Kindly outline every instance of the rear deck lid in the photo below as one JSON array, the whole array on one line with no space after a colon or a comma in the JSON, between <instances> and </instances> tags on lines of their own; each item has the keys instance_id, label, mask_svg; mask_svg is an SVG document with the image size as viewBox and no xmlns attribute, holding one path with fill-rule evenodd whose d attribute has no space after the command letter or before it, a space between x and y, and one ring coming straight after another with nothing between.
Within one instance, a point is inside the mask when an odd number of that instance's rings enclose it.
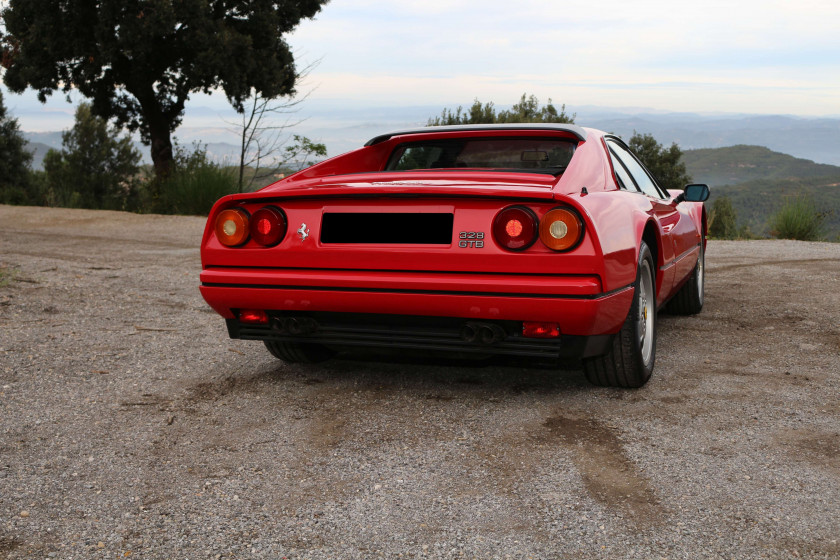
<instances>
[{"instance_id":1,"label":"rear deck lid","mask_svg":"<svg viewBox=\"0 0 840 560\"><path fill-rule=\"evenodd\" d=\"M434 171L390 173L386 172L340 175L288 182L281 181L271 185L254 194L263 197L275 195L284 197L357 196L391 196L395 195L412 196L464 196L540 198L549 199L553 197L552 190L558 178L552 175L527 173L476 172L470 171L456 172L448 171Z\"/></svg>"}]
</instances>

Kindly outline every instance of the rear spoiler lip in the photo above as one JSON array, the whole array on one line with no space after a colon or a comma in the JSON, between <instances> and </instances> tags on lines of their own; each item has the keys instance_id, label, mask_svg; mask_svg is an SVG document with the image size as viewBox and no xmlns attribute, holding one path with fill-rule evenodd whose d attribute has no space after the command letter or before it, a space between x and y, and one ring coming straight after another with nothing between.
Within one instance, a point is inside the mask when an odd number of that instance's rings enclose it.
<instances>
[{"instance_id":1,"label":"rear spoiler lip","mask_svg":"<svg viewBox=\"0 0 840 560\"><path fill-rule=\"evenodd\" d=\"M514 124L489 124L467 125L433 126L416 129L411 129L395 131L376 136L364 144L366 148L386 141L396 136L422 134L431 134L451 132L471 132L515 130L519 131L523 130L545 132L564 132L573 134L580 141L586 141L587 133L585 129L576 125L568 124L534 123Z\"/></svg>"}]
</instances>

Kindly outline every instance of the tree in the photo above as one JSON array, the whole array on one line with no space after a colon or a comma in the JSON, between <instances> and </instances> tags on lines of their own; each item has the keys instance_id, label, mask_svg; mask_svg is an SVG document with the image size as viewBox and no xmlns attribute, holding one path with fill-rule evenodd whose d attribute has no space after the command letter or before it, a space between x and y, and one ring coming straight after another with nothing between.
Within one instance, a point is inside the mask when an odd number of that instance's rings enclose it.
<instances>
[{"instance_id":1,"label":"tree","mask_svg":"<svg viewBox=\"0 0 840 560\"><path fill-rule=\"evenodd\" d=\"M503 111L497 113L493 103L482 104L477 98L466 113L460 105L455 111L445 108L440 116L429 120L427 126L475 124L510 123L574 123L575 114L569 115L565 112L565 105L561 105L559 112L550 98L546 106L540 108L538 99L533 95L523 94L519 102L513 105L511 109Z\"/></svg>"},{"instance_id":2,"label":"tree","mask_svg":"<svg viewBox=\"0 0 840 560\"><path fill-rule=\"evenodd\" d=\"M285 100L269 99L256 92L247 102L248 110L241 116L241 122L236 124L240 140L240 153L238 187L240 193L257 181L273 175L277 169L298 161L303 157L305 166L311 165L315 162L306 162L308 158L315 156L325 157L327 153L326 146L299 135L285 136L286 130L301 122L300 120L292 122L288 115L297 112L297 106L306 98ZM252 166L255 170L246 181L245 169ZM280 115L287 115L284 121L278 122L270 119ZM267 171L261 167L265 163L269 163L270 167Z\"/></svg>"},{"instance_id":3,"label":"tree","mask_svg":"<svg viewBox=\"0 0 840 560\"><path fill-rule=\"evenodd\" d=\"M326 146L322 143L317 143L313 142L307 138L299 135L292 135L292 143L284 148L284 158L281 165L286 165L293 164L299 168L308 167L316 163L316 158L321 158L326 157L327 153Z\"/></svg>"},{"instance_id":4,"label":"tree","mask_svg":"<svg viewBox=\"0 0 840 560\"><path fill-rule=\"evenodd\" d=\"M723 196L715 200L712 206L709 229L709 235L714 238L721 239L735 239L738 235L736 223L736 212L732 204L731 199L727 196Z\"/></svg>"},{"instance_id":5,"label":"tree","mask_svg":"<svg viewBox=\"0 0 840 560\"><path fill-rule=\"evenodd\" d=\"M159 179L169 174L173 158L171 134L180 124L189 94L221 88L237 112L244 112L243 102L255 91L268 98L293 94L296 76L294 58L283 36L293 30L303 18L312 18L328 0L177 0L11 0L2 14L7 33L2 40L2 57L7 71L3 80L12 91L20 92L32 86L42 102L57 89L67 93L73 88L92 100L92 112L132 131L139 131L144 142L151 145L151 156Z\"/></svg>"},{"instance_id":6,"label":"tree","mask_svg":"<svg viewBox=\"0 0 840 560\"><path fill-rule=\"evenodd\" d=\"M77 107L74 127L62 134L62 151L50 150L45 157L44 165L48 187L53 190L53 204L100 209L126 209L126 203L136 192L136 183L141 155L128 135L120 138L118 128L109 128L106 120L93 114L89 104L83 103Z\"/></svg>"},{"instance_id":7,"label":"tree","mask_svg":"<svg viewBox=\"0 0 840 560\"><path fill-rule=\"evenodd\" d=\"M26 141L20 132L17 120L8 115L3 100L2 92L0 92L0 202L24 204L29 202L27 192L32 154L26 150Z\"/></svg>"},{"instance_id":8,"label":"tree","mask_svg":"<svg viewBox=\"0 0 840 560\"><path fill-rule=\"evenodd\" d=\"M675 142L667 149L658 143L652 135L648 134L641 135L635 131L628 144L635 153L653 175L661 186L666 189L682 189L693 180L687 172L685 165L681 160L683 152Z\"/></svg>"}]
</instances>

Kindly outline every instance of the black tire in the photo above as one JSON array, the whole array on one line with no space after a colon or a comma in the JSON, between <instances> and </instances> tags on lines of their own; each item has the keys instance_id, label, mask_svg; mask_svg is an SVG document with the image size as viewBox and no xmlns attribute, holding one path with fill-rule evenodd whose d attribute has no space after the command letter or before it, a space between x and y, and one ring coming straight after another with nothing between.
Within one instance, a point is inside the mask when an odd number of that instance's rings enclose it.
<instances>
[{"instance_id":1,"label":"black tire","mask_svg":"<svg viewBox=\"0 0 840 560\"><path fill-rule=\"evenodd\" d=\"M704 247L701 242L697 264L689 278L669 303L667 308L671 313L681 315L691 315L699 313L703 309L704 297L705 264L704 257Z\"/></svg>"},{"instance_id":2,"label":"black tire","mask_svg":"<svg viewBox=\"0 0 840 560\"><path fill-rule=\"evenodd\" d=\"M337 353L332 350L316 343L304 343L273 341L264 341L265 346L273 356L288 363L316 363L325 361L333 357Z\"/></svg>"},{"instance_id":3,"label":"black tire","mask_svg":"<svg viewBox=\"0 0 840 560\"><path fill-rule=\"evenodd\" d=\"M656 302L655 291L656 287L655 266L651 252L643 241L640 247L634 291L633 302L627 317L619 333L614 336L609 352L605 355L588 358L583 361L584 372L589 382L595 385L602 386L626 388L637 388L642 386L649 380L654 366L656 345Z\"/></svg>"}]
</instances>

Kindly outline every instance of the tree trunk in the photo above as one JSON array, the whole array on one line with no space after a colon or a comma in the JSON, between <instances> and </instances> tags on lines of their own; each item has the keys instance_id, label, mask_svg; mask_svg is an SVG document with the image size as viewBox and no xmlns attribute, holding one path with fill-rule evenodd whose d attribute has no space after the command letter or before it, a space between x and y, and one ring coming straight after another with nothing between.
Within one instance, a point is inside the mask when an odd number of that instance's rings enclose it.
<instances>
[{"instance_id":1,"label":"tree trunk","mask_svg":"<svg viewBox=\"0 0 840 560\"><path fill-rule=\"evenodd\" d=\"M139 102L143 120L147 128L151 147L151 155L155 172L155 181L153 181L153 195L158 199L160 183L171 175L173 165L173 150L171 138L171 123L159 102L152 87L147 86L135 89L128 87L129 91ZM184 108L181 102L180 109Z\"/></svg>"},{"instance_id":2,"label":"tree trunk","mask_svg":"<svg viewBox=\"0 0 840 560\"><path fill-rule=\"evenodd\" d=\"M151 142L151 154L156 178L159 182L168 178L172 171L173 163L173 150L169 127L168 123L162 121L162 119L149 119L149 134Z\"/></svg>"}]
</instances>

